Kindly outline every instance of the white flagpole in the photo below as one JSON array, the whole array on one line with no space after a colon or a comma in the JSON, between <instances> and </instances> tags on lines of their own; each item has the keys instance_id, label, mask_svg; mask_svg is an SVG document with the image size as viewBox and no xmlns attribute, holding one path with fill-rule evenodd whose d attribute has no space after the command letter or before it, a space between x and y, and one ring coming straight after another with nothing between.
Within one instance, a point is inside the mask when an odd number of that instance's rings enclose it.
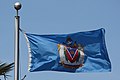
<instances>
[{"instance_id":1,"label":"white flagpole","mask_svg":"<svg viewBox=\"0 0 120 80\"><path fill-rule=\"evenodd\" d=\"M14 51L15 49L14 56L15 54L14 59L15 64L14 73L14 80L19 80L19 27L20 21L19 23L20 19L19 21L20 16L18 16L18 10L22 9L21 8L21 4L18 2L17 1L14 5L14 9L15 8L17 13L15 17L15 41L14 45L15 43Z\"/></svg>"}]
</instances>

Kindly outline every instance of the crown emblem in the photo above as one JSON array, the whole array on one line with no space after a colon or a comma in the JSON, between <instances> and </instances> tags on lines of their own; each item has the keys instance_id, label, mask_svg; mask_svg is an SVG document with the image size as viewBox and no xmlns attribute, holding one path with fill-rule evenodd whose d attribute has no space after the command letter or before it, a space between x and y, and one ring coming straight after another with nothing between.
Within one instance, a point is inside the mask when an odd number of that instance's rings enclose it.
<instances>
[{"instance_id":1,"label":"crown emblem","mask_svg":"<svg viewBox=\"0 0 120 80\"><path fill-rule=\"evenodd\" d=\"M60 65L61 63L63 67L64 66L66 68L78 68L83 66L84 58L84 49L83 44L82 46L79 42L78 44L77 41L73 41L70 36L68 36L65 41L65 42L62 43L64 44L58 44L58 51L60 58Z\"/></svg>"}]
</instances>

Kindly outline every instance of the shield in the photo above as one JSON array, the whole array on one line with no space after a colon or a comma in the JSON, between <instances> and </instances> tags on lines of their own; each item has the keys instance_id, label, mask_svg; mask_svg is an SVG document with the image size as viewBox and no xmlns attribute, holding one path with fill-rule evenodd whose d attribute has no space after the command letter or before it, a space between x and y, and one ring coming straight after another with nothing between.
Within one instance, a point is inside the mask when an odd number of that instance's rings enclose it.
<instances>
[{"instance_id":1,"label":"shield","mask_svg":"<svg viewBox=\"0 0 120 80\"><path fill-rule=\"evenodd\" d=\"M60 58L60 65L61 63L64 67L69 68L78 68L83 66L84 58L84 52L78 48L76 48L68 47L62 44L58 44L58 51Z\"/></svg>"}]
</instances>

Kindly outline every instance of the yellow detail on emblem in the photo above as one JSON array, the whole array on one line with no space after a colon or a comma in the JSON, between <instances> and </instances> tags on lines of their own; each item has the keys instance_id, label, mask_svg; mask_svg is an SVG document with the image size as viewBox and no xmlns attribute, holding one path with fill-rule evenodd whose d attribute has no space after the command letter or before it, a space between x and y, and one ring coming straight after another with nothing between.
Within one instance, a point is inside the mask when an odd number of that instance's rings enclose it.
<instances>
[{"instance_id":1,"label":"yellow detail on emblem","mask_svg":"<svg viewBox=\"0 0 120 80\"><path fill-rule=\"evenodd\" d=\"M60 44L56 45L58 46L58 52L60 49Z\"/></svg>"}]
</instances>

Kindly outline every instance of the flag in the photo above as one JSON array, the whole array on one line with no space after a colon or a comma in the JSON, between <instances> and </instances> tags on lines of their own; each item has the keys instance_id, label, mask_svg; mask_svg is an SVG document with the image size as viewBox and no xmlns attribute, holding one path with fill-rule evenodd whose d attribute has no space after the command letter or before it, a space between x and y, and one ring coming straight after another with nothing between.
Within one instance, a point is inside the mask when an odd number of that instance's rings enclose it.
<instances>
[{"instance_id":1,"label":"flag","mask_svg":"<svg viewBox=\"0 0 120 80\"><path fill-rule=\"evenodd\" d=\"M110 72L111 70L111 63L109 59L108 54L105 43L105 31L102 27L101 29L90 31L81 32L66 34L57 34L45 35L41 35L35 34L25 33L25 36L28 44L29 54L29 70L30 72L41 71L54 71L71 72L75 72L73 73L82 72Z\"/></svg>"}]
</instances>

